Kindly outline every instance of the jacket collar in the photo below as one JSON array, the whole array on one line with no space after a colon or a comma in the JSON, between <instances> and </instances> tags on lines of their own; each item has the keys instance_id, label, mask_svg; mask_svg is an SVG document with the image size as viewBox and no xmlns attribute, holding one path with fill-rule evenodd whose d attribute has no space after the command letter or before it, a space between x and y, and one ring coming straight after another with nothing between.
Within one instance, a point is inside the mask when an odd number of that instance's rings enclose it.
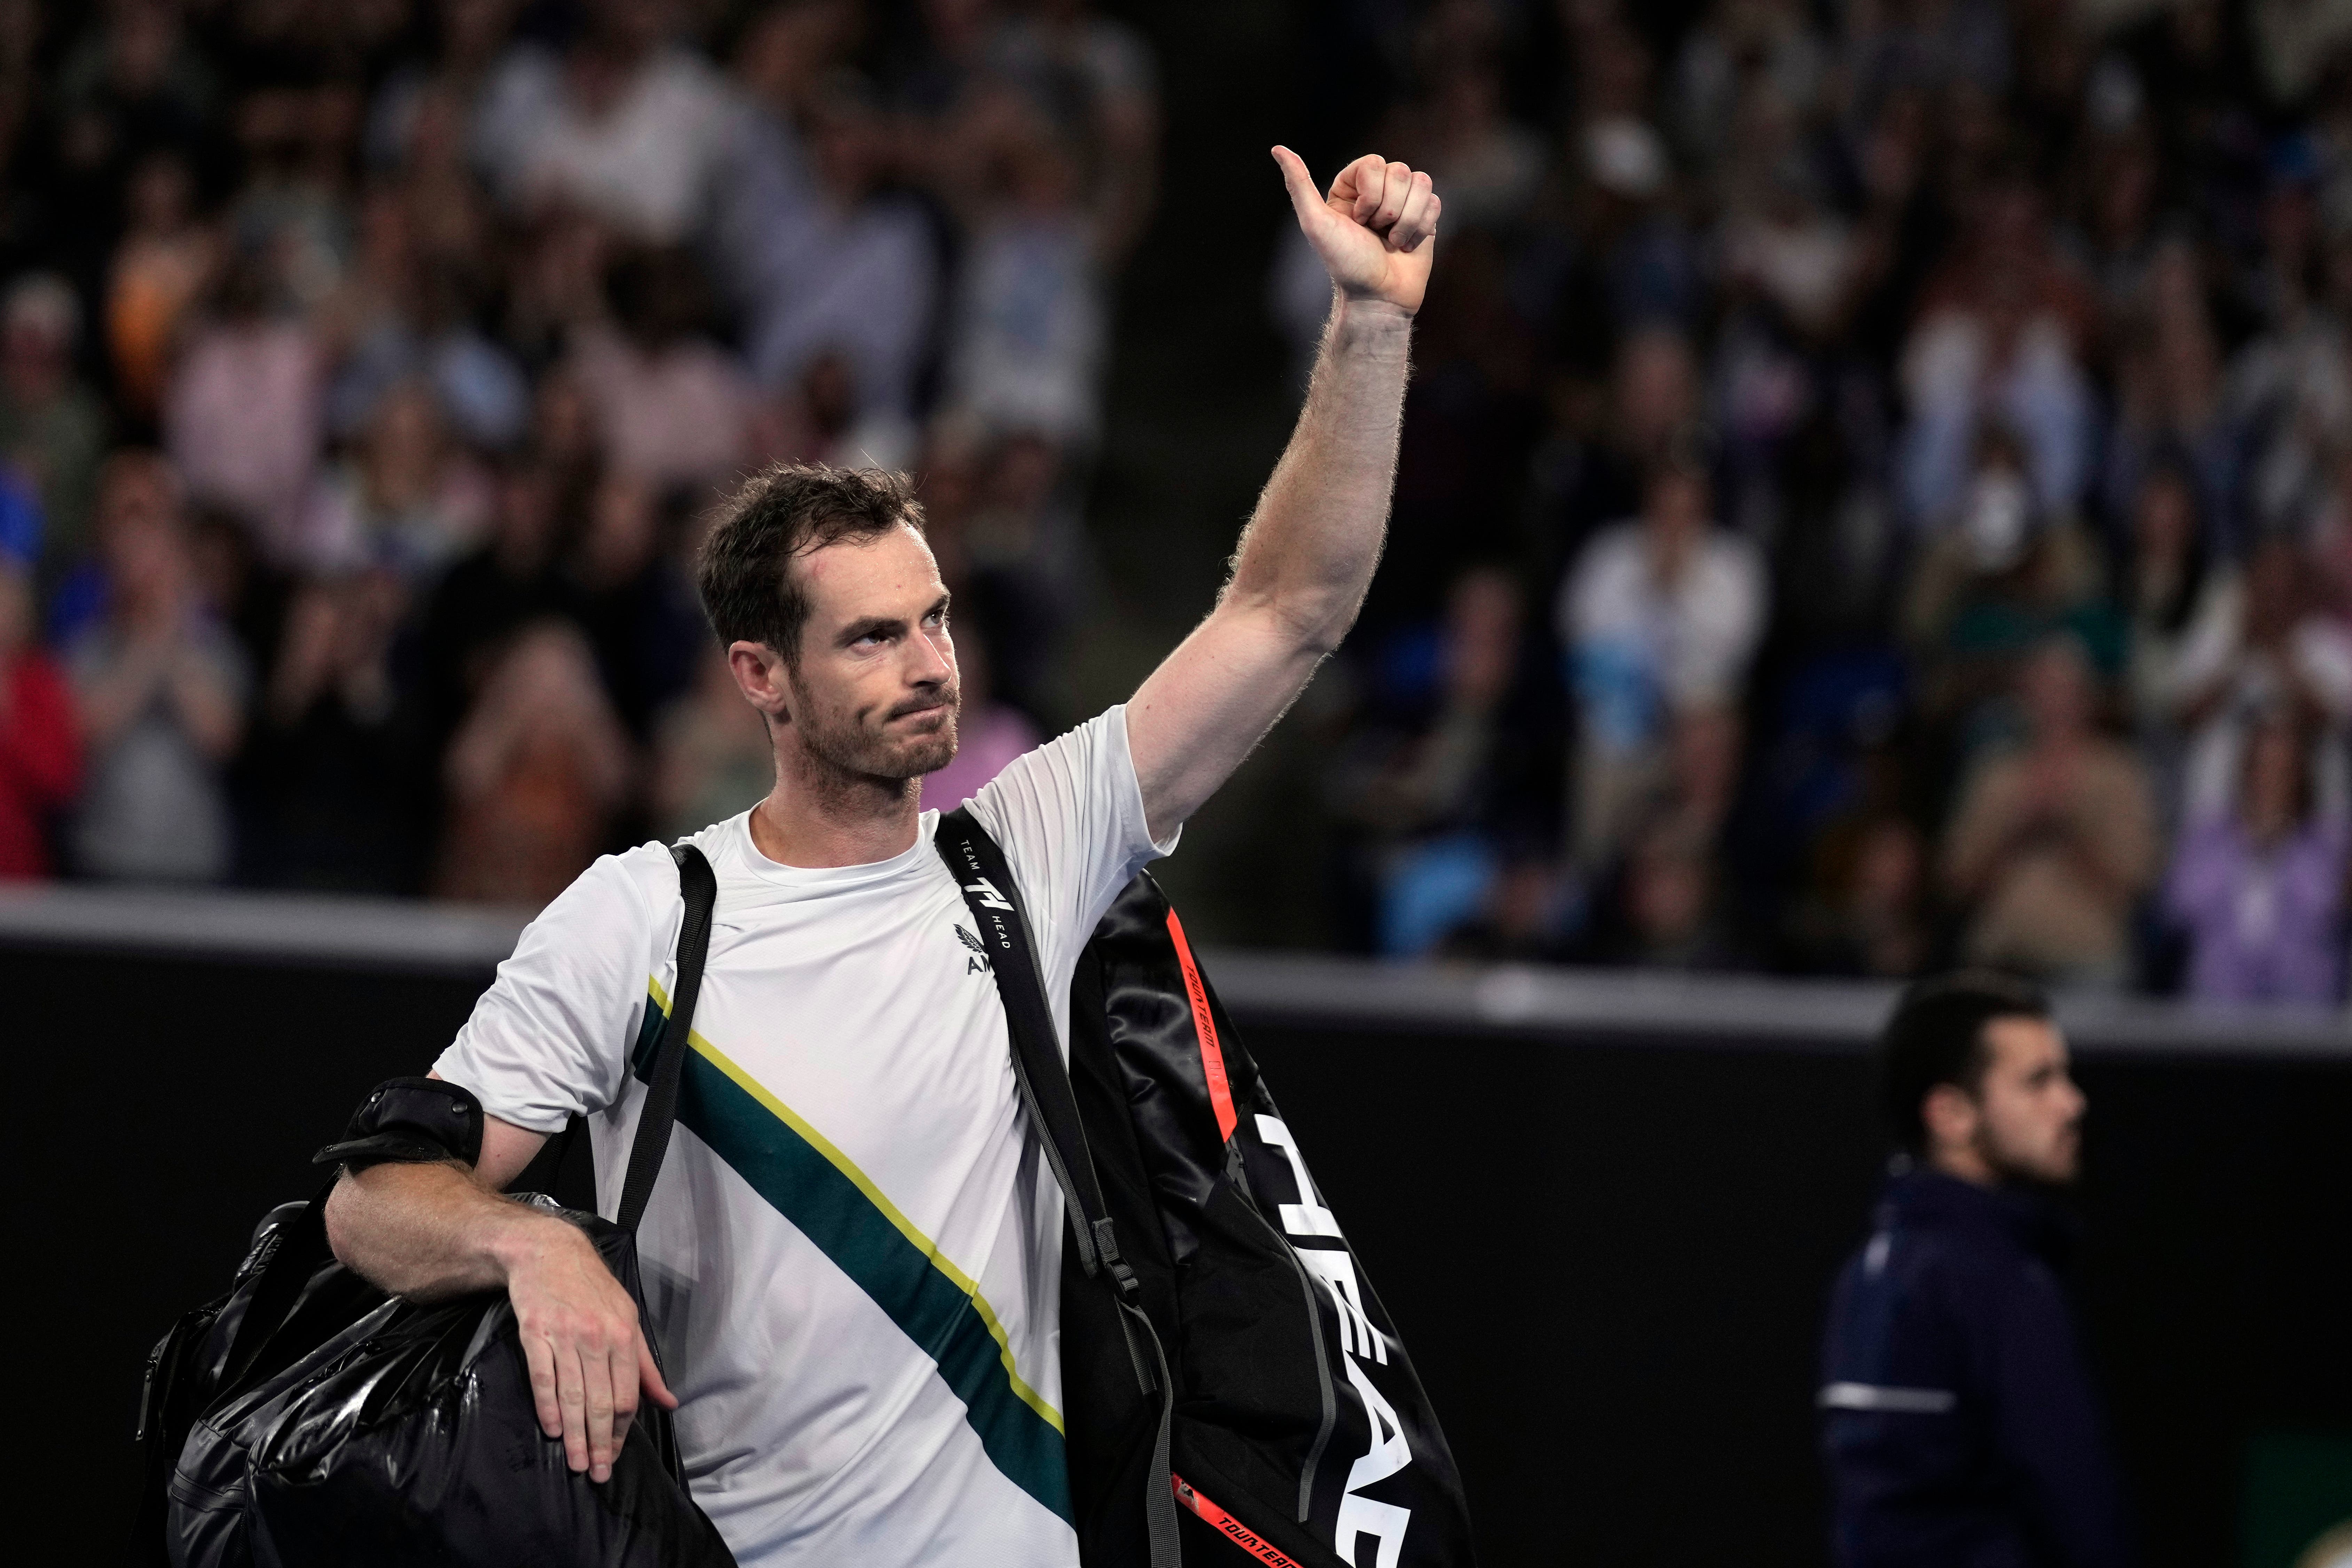
<instances>
[{"instance_id":1,"label":"jacket collar","mask_svg":"<svg viewBox=\"0 0 2352 1568\"><path fill-rule=\"evenodd\" d=\"M2054 1268L2063 1266L2074 1252L2078 1227L2071 1214L2037 1191L2017 1186L1985 1188L1934 1169L1899 1163L1892 1170L1881 1199L1879 1226L1971 1233L1988 1239L1998 1239L2037 1257Z\"/></svg>"}]
</instances>

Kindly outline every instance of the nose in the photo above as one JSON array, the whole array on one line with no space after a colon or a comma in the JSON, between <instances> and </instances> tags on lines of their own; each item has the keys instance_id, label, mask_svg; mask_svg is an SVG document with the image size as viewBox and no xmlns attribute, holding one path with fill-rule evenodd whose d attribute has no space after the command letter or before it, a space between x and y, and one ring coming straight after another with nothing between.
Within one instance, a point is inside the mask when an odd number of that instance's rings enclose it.
<instances>
[{"instance_id":1,"label":"nose","mask_svg":"<svg viewBox=\"0 0 2352 1568\"><path fill-rule=\"evenodd\" d=\"M950 651L941 647L944 637L943 634L936 637L929 635L919 635L907 640L913 657L908 674L909 683L916 686L938 686L949 683L955 672Z\"/></svg>"}]
</instances>

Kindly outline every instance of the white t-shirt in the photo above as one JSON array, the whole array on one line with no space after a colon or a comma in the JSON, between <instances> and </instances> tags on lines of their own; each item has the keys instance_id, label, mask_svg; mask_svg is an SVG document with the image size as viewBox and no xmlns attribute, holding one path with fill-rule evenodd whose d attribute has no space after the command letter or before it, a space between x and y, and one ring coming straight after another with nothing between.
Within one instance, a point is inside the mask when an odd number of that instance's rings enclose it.
<instances>
[{"instance_id":1,"label":"white t-shirt","mask_svg":"<svg viewBox=\"0 0 2352 1568\"><path fill-rule=\"evenodd\" d=\"M677 1421L692 1489L745 1568L788 1563L1075 1565L1061 1430L1057 1295L1063 1202L1018 1106L1004 1014L962 896L932 845L938 814L924 813L915 846L880 864L812 870L773 863L752 845L746 813L694 836L718 876L714 928L670 1151L637 1237L651 1318L680 1407ZM590 1116L603 1213L614 1213L645 1088L639 1078L669 998L683 902L668 852L654 844L597 861L529 928L436 1069L509 1123L551 1132L574 1110ZM1069 979L1090 931L1137 868L1171 847L1150 842L1119 707L1013 763L972 804L1013 868L1065 1039Z\"/></svg>"}]
</instances>

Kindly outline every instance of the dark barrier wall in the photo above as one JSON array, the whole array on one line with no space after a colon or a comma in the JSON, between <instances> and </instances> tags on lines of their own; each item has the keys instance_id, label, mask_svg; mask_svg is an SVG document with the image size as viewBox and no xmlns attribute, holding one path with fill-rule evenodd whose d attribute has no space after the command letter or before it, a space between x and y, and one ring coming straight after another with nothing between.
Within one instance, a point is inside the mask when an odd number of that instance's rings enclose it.
<instances>
[{"instance_id":1,"label":"dark barrier wall","mask_svg":"<svg viewBox=\"0 0 2352 1568\"><path fill-rule=\"evenodd\" d=\"M1828 1276L1864 1227L1876 1161L1858 1054L1802 1042L1595 1032L1555 1038L1435 1027L1345 1033L1242 1010L1244 1026L1328 1194L1413 1348L1464 1467L1487 1563L1819 1564L1825 1555L1810 1405L1814 1337ZM464 1016L486 976L478 970L411 973L0 946L12 1020L15 1235L26 1246L15 1362L24 1422L14 1494L110 1533L130 1513L131 1426L142 1357L176 1312L219 1290L260 1213L316 1183L307 1162L373 1081L423 1068ZM2242 1457L2258 1434L2352 1434L2352 1365L2344 1331L2352 1234L2352 1060L2318 1055L2252 1060L2129 1052L2092 1055L2082 1069L2093 1103L2080 1289L2147 1547L2156 1567L2238 1563Z\"/></svg>"}]
</instances>

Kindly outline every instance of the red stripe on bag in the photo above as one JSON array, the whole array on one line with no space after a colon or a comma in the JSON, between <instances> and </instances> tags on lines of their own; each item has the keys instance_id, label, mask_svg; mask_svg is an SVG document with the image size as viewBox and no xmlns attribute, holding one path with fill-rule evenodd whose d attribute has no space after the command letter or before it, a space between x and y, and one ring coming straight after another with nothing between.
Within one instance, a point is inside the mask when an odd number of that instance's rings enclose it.
<instances>
[{"instance_id":1,"label":"red stripe on bag","mask_svg":"<svg viewBox=\"0 0 2352 1568\"><path fill-rule=\"evenodd\" d=\"M1230 1141L1237 1122L1225 1066L1218 1040L1207 994L1175 910L1170 908L1166 921L1180 963L1202 1054L1207 1086L1222 1140Z\"/></svg>"},{"instance_id":2,"label":"red stripe on bag","mask_svg":"<svg viewBox=\"0 0 2352 1568\"><path fill-rule=\"evenodd\" d=\"M1272 1568L1302 1568L1298 1562L1270 1544L1206 1498L1201 1495L1179 1476L1171 1479L1177 1499L1193 1513L1227 1538Z\"/></svg>"}]
</instances>

